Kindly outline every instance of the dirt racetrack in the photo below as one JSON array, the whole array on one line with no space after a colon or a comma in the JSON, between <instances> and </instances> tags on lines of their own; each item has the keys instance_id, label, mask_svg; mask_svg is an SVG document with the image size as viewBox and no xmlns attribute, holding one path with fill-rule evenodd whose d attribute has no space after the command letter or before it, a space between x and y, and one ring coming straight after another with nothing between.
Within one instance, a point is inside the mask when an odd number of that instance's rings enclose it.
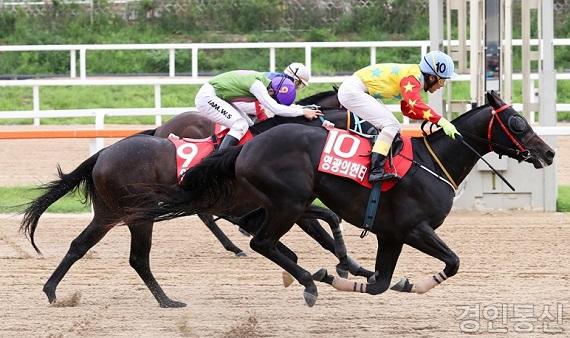
<instances>
[{"instance_id":1,"label":"dirt racetrack","mask_svg":"<svg viewBox=\"0 0 570 338\"><path fill-rule=\"evenodd\" d=\"M36 239L45 256L37 256L18 230L18 219L11 217L0 218L0 336L97 336L290 337L415 336L454 337L461 335L461 328L476 329L485 337L498 328L506 328L511 335L533 337L552 334L544 331L556 330L560 336L569 336L570 289L569 214L511 213L454 213L438 232L462 259L459 274L425 295L403 294L392 291L376 296L340 292L325 284L319 284L319 299L313 308L307 307L302 299L302 287L296 283L285 290L282 285L280 268L248 249L247 240L228 224L224 224L224 229L240 247L250 254L248 258L237 258L224 251L205 227L195 218L171 221L155 228L152 264L156 277L171 297L188 303L188 307L179 309L161 309L128 263L129 237L127 228L116 228L70 270L58 289L59 301L68 307L49 306L42 292L42 286L66 252L70 242L89 221L89 216L50 215L41 221ZM284 239L299 255L301 264L311 272L322 266L334 270L335 260L295 227ZM443 264L407 247L402 254L394 276L394 282L403 275L415 280L439 272ZM376 244L373 235L360 240L358 229L345 224L345 234L350 253L368 268L373 268ZM531 312L528 328L515 320L524 307ZM539 318L546 308L552 315L550 322ZM478 305L479 315L466 316L465 310L475 311ZM531 333L521 334L514 331L523 328L532 329ZM506 308L505 316L496 314ZM561 306L564 316L557 314Z\"/></svg>"},{"instance_id":2,"label":"dirt racetrack","mask_svg":"<svg viewBox=\"0 0 570 338\"><path fill-rule=\"evenodd\" d=\"M161 309L128 262L130 236L126 228L116 228L70 270L59 286L57 306L49 305L42 291L43 285L67 251L70 243L90 220L89 215L46 215L40 222L35 239L45 256L38 256L24 237L18 233L19 217L0 215L0 337L27 336L56 337L90 336L195 337L367 337L387 336L400 337L459 337L473 331L480 336L502 336L506 333L515 337L570 336L570 214L546 213L513 212L453 213L437 232L461 258L460 273L424 295L403 294L392 291L376 296L340 292L325 284L319 284L319 297L314 308L307 307L302 298L302 287L296 283L285 290L282 285L280 268L249 249L248 240L229 224L222 223L223 229L250 257L238 258L226 252L196 217L172 221L156 226L151 262L156 277L171 298L186 302L189 306L179 309ZM87 140L30 140L26 141L2 141L0 185L34 185L54 178L56 163L61 163L65 172L73 169L88 156ZM321 267L333 270L337 261L295 227L283 240L299 254L301 265L312 272ZM405 246L395 272L393 282L405 275L414 281L440 271L444 264ZM360 240L358 228L344 224L346 241L351 255L371 270L374 266L376 242L372 235ZM558 180L560 184L570 184L570 137L560 138L557 148Z\"/></svg>"}]
</instances>

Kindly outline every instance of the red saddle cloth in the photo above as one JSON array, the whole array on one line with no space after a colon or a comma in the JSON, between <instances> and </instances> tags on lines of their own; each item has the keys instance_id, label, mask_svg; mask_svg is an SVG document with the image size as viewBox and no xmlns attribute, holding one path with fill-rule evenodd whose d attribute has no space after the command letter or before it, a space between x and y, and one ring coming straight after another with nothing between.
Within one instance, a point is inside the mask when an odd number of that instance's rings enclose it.
<instances>
[{"instance_id":1,"label":"red saddle cloth","mask_svg":"<svg viewBox=\"0 0 570 338\"><path fill-rule=\"evenodd\" d=\"M229 129L221 129L217 123L214 131L216 131L215 138L209 137L202 139L181 138L173 134L169 135L168 140L172 142L176 149L176 159L177 165L176 170L178 179L190 168L191 168L198 164L204 158L209 155L226 135L229 131ZM253 135L248 131L242 138L239 143L241 145L253 138Z\"/></svg>"},{"instance_id":2,"label":"red saddle cloth","mask_svg":"<svg viewBox=\"0 0 570 338\"><path fill-rule=\"evenodd\" d=\"M372 147L369 140L358 135L341 129L334 128L329 131L326 143L321 155L318 170L322 172L342 177L349 178L366 187L371 189L372 185L369 181L370 155ZM386 160L385 167L385 172L390 173L396 173L399 177L404 177L411 167L413 156L413 150L410 137L402 136L403 146L402 150L393 159L392 163ZM394 187L400 180L397 179L382 181L381 191L387 191Z\"/></svg>"}]
</instances>

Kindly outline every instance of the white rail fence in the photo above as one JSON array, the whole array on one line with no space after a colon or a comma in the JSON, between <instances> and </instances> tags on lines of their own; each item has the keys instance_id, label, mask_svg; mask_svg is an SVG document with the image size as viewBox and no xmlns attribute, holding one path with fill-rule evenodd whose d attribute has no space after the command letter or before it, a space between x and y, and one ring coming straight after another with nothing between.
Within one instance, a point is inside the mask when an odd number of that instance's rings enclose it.
<instances>
[{"instance_id":1,"label":"white rail fence","mask_svg":"<svg viewBox=\"0 0 570 338\"><path fill-rule=\"evenodd\" d=\"M425 40L409 41L373 41L351 42L271 42L249 43L200 43L178 44L120 44L98 45L16 45L0 46L0 52L36 52L69 51L70 56L69 79L61 79L0 80L0 87L31 87L33 96L32 110L8 111L0 111L0 118L33 118L36 126L40 124L40 119L50 117L65 117L96 116L96 128L103 128L105 116L145 115L150 116L154 115L156 124L161 125L161 115L172 115L185 111L194 110L194 107L172 108L161 107L161 85L198 85L206 82L210 77L199 77L199 59L198 54L200 50L231 49L269 49L269 71L276 71L276 49L287 49L302 48L305 52L305 64L310 71L314 49L340 48L370 48L370 64L377 63L377 48L418 48L422 56L428 51L430 41ZM148 85L154 87L154 108L114 108L58 110L40 110L40 88L52 86L112 86ZM169 50L169 75L162 77L133 77L101 78L87 75L87 51L101 51L104 50ZM175 55L177 50L192 50L192 67L191 76L176 76ZM311 83L338 83L344 80L346 76L312 76ZM570 46L570 39L554 39L554 46ZM556 105L556 111L570 111L570 103L560 103ZM556 80L570 80L570 73L556 74ZM470 81L470 74L461 74L453 81ZM513 40L513 46L522 46L522 40ZM522 74L513 74L513 80L522 80ZM78 51L79 53L79 78L76 72ZM394 111L399 111L399 105L388 105ZM522 104L513 104L518 111L522 109ZM538 79L538 74L531 74L532 81ZM538 45L538 40L531 40L531 45ZM457 41L452 41L451 46L457 45Z\"/></svg>"},{"instance_id":2,"label":"white rail fence","mask_svg":"<svg viewBox=\"0 0 570 338\"><path fill-rule=\"evenodd\" d=\"M311 70L312 50L320 48L370 48L370 63L374 64L377 60L377 48L420 48L421 55L426 53L430 44L430 40L408 40L406 41L369 41L347 42L266 42L244 43L202 43L158 44L121 44L79 45L14 45L0 46L0 52L62 51L70 51L69 73L71 78L77 78L77 52L79 52L79 59L80 79L85 80L87 76L87 65L86 56L88 51L100 51L111 50L115 51L126 50L136 51L151 50L169 50L169 77L176 77L175 56L176 50L191 50L192 58L192 78L198 79L198 51L203 50L252 49L269 49L269 71L275 71L276 49L305 49L305 65ZM554 46L570 46L570 38L553 40ZM511 43L515 46L522 46L522 40L516 39ZM531 39L530 45L538 46L538 40ZM458 46L458 41L451 41L451 46ZM570 74L566 74L566 79L570 79ZM468 47L471 42L467 41Z\"/></svg>"}]
</instances>

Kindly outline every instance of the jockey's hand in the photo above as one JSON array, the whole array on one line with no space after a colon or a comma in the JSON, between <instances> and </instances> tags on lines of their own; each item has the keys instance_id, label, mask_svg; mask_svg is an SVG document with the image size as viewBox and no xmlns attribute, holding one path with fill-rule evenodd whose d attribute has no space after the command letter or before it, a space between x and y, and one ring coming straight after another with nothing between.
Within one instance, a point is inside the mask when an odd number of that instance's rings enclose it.
<instances>
[{"instance_id":1,"label":"jockey's hand","mask_svg":"<svg viewBox=\"0 0 570 338\"><path fill-rule=\"evenodd\" d=\"M319 110L305 108L304 110L303 108L303 114L306 119L313 120L324 114Z\"/></svg>"},{"instance_id":2,"label":"jockey's hand","mask_svg":"<svg viewBox=\"0 0 570 338\"><path fill-rule=\"evenodd\" d=\"M455 140L456 135L462 136L457 130L455 126L445 118L441 117L438 123L437 123L443 130L445 134Z\"/></svg>"},{"instance_id":3,"label":"jockey's hand","mask_svg":"<svg viewBox=\"0 0 570 338\"><path fill-rule=\"evenodd\" d=\"M336 125L332 122L328 120L324 120L322 123L322 125L325 129L330 130L334 128L335 126Z\"/></svg>"}]
</instances>

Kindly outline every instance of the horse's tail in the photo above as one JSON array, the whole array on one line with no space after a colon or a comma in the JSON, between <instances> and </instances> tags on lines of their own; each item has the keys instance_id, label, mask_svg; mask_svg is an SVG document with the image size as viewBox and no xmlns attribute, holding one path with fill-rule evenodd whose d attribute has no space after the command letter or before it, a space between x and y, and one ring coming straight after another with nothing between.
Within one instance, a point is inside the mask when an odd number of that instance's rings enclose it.
<instances>
[{"instance_id":1,"label":"horse's tail","mask_svg":"<svg viewBox=\"0 0 570 338\"><path fill-rule=\"evenodd\" d=\"M41 253L35 243L34 234L40 217L49 206L71 191L78 190L82 187L82 193L85 198L83 203L87 203L93 199L95 192L92 177L92 171L101 152L99 151L83 162L74 170L68 174L64 174L59 165L57 167L59 179L43 185L38 189L46 191L40 196L26 205L22 222L20 228L20 232L23 232L30 240L32 245L37 252Z\"/></svg>"},{"instance_id":2,"label":"horse's tail","mask_svg":"<svg viewBox=\"0 0 570 338\"><path fill-rule=\"evenodd\" d=\"M134 222L144 219L152 219L157 222L195 214L199 212L209 211L213 208L223 208L224 205L230 207L232 203L231 199L235 184L235 162L243 146L237 146L211 155L203 160L197 165L186 172L179 184L156 186L150 187L152 198L156 203L148 204L149 198L149 193L144 193L137 203L138 207L129 210L130 215L125 222ZM227 205L223 204L227 201Z\"/></svg>"}]
</instances>

